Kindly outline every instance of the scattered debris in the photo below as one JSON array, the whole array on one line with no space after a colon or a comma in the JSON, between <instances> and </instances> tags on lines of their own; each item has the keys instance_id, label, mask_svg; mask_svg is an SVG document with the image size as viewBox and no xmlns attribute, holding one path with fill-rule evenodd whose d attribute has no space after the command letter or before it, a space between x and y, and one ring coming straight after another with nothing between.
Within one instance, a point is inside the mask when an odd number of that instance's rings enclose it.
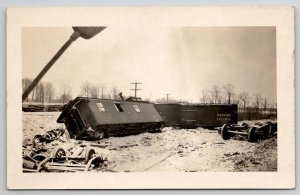
<instances>
[{"instance_id":1,"label":"scattered debris","mask_svg":"<svg viewBox=\"0 0 300 195\"><path fill-rule=\"evenodd\" d=\"M121 148L127 148L135 146L138 146L138 144L131 144L127 145L123 145L119 146Z\"/></svg>"},{"instance_id":2,"label":"scattered debris","mask_svg":"<svg viewBox=\"0 0 300 195\"><path fill-rule=\"evenodd\" d=\"M249 171L253 170L266 171L272 171L277 170L277 160L270 160L272 159L276 159L277 153L277 139L278 138L274 137L273 138L262 140L261 143L254 145L254 150L245 152L246 153L240 153L243 155L231 155L227 156L227 158L234 162L236 171Z\"/></svg>"},{"instance_id":3,"label":"scattered debris","mask_svg":"<svg viewBox=\"0 0 300 195\"><path fill-rule=\"evenodd\" d=\"M59 129L54 129L49 131L48 131L42 135L38 134L34 136L31 144L28 140L23 143L23 172L68 172L85 171L89 171L104 164L108 159L97 154L93 148L87 144L83 144L81 141L71 140L69 139L67 130ZM67 140L69 143L65 144ZM71 147L67 148L67 145Z\"/></svg>"},{"instance_id":4,"label":"scattered debris","mask_svg":"<svg viewBox=\"0 0 300 195\"><path fill-rule=\"evenodd\" d=\"M49 143L60 138L64 135L67 136L64 138L69 139L69 136L67 131L63 129L54 129L49 131L48 131L42 135L39 134L35 135L32 141L32 143L33 147L34 147L41 144L45 143ZM62 140L64 140L63 138Z\"/></svg>"},{"instance_id":5,"label":"scattered debris","mask_svg":"<svg viewBox=\"0 0 300 195\"><path fill-rule=\"evenodd\" d=\"M63 148L58 147L53 151L52 156L53 157L48 158L42 162L42 167L43 171L48 172L56 171L57 172L62 172L60 171L66 172L87 171L89 171L98 166L102 163L104 163L107 159L104 158L100 156L97 156L95 151L93 148L87 147L84 149L82 148L73 153L72 155L68 156L66 152Z\"/></svg>"},{"instance_id":6,"label":"scattered debris","mask_svg":"<svg viewBox=\"0 0 300 195\"><path fill-rule=\"evenodd\" d=\"M224 156L227 157L238 155L240 155L240 153L239 152L236 152L232 153L224 153Z\"/></svg>"},{"instance_id":7,"label":"scattered debris","mask_svg":"<svg viewBox=\"0 0 300 195\"><path fill-rule=\"evenodd\" d=\"M235 165L240 165L244 163L244 160L240 160L236 162Z\"/></svg>"},{"instance_id":8,"label":"scattered debris","mask_svg":"<svg viewBox=\"0 0 300 195\"><path fill-rule=\"evenodd\" d=\"M223 142L214 142L214 144L226 144Z\"/></svg>"},{"instance_id":9,"label":"scattered debris","mask_svg":"<svg viewBox=\"0 0 300 195\"><path fill-rule=\"evenodd\" d=\"M255 165L259 164L261 164L253 159L252 159L249 161L253 164L257 164Z\"/></svg>"}]
</instances>

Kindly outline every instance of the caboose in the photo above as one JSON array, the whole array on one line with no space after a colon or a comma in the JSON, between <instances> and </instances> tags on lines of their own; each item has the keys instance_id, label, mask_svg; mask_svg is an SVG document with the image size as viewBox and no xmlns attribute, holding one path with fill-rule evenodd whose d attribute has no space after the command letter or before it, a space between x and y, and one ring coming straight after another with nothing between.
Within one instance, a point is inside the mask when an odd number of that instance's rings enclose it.
<instances>
[{"instance_id":1,"label":"caboose","mask_svg":"<svg viewBox=\"0 0 300 195\"><path fill-rule=\"evenodd\" d=\"M205 127L209 128L212 127L218 127L224 124L236 124L238 119L237 114L238 107L237 104L191 104L169 103L156 103L155 107L165 122L165 126L174 126L186 128Z\"/></svg>"},{"instance_id":2,"label":"caboose","mask_svg":"<svg viewBox=\"0 0 300 195\"><path fill-rule=\"evenodd\" d=\"M100 139L108 136L119 135L117 136L135 134L143 132L160 132L164 122L152 103L151 103L137 99L130 98L126 100L116 100L96 98L77 97L64 106L61 114L57 120L58 123L64 123L69 132L71 138L80 139Z\"/></svg>"}]
</instances>

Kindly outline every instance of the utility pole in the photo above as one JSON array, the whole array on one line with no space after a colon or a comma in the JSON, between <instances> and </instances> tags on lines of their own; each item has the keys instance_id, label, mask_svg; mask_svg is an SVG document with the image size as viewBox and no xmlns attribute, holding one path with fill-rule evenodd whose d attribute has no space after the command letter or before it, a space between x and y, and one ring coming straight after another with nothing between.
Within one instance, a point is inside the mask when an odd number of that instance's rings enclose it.
<instances>
[{"instance_id":1,"label":"utility pole","mask_svg":"<svg viewBox=\"0 0 300 195\"><path fill-rule=\"evenodd\" d=\"M167 101L168 103L168 99L171 94L168 93L164 95L168 96L167 97Z\"/></svg>"},{"instance_id":2,"label":"utility pole","mask_svg":"<svg viewBox=\"0 0 300 195\"><path fill-rule=\"evenodd\" d=\"M133 82L135 83L131 83L129 84L134 84L135 85L134 89L130 89L130 90L134 90L135 92L135 97L134 95L135 99L137 96L137 92L138 90L142 90L143 89L138 89L137 86L138 84L142 84L143 83Z\"/></svg>"}]
</instances>

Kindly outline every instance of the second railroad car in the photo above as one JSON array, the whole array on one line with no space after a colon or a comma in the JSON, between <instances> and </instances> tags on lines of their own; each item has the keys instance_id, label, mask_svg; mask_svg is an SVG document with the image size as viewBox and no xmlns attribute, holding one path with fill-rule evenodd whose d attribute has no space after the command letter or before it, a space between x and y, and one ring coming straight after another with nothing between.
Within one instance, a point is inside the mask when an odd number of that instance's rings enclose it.
<instances>
[{"instance_id":1,"label":"second railroad car","mask_svg":"<svg viewBox=\"0 0 300 195\"><path fill-rule=\"evenodd\" d=\"M187 128L204 127L218 127L224 124L236 124L238 119L237 114L238 106L235 104L190 104L168 103L156 103L155 107L165 122L165 126L175 126Z\"/></svg>"}]
</instances>

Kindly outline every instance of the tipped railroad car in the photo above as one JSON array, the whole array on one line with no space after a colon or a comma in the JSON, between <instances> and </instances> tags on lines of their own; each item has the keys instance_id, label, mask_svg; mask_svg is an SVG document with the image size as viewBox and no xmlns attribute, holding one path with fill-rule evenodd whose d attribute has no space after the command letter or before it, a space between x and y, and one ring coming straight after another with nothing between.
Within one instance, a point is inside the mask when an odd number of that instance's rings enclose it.
<instances>
[{"instance_id":1,"label":"tipped railroad car","mask_svg":"<svg viewBox=\"0 0 300 195\"><path fill-rule=\"evenodd\" d=\"M237 114L238 106L235 104L190 104L168 103L156 103L155 107L165 122L165 126L174 126L187 128L204 127L216 127L221 126L224 124L237 124Z\"/></svg>"},{"instance_id":2,"label":"tipped railroad car","mask_svg":"<svg viewBox=\"0 0 300 195\"><path fill-rule=\"evenodd\" d=\"M57 120L58 123L64 123L69 132L71 137L77 139L100 139L104 137L116 135L124 135L135 134L143 132L159 132L164 123L163 120L155 108L153 104L143 101L134 101L130 99L123 101L106 99L92 98L77 97L64 106L61 114Z\"/></svg>"}]
</instances>

